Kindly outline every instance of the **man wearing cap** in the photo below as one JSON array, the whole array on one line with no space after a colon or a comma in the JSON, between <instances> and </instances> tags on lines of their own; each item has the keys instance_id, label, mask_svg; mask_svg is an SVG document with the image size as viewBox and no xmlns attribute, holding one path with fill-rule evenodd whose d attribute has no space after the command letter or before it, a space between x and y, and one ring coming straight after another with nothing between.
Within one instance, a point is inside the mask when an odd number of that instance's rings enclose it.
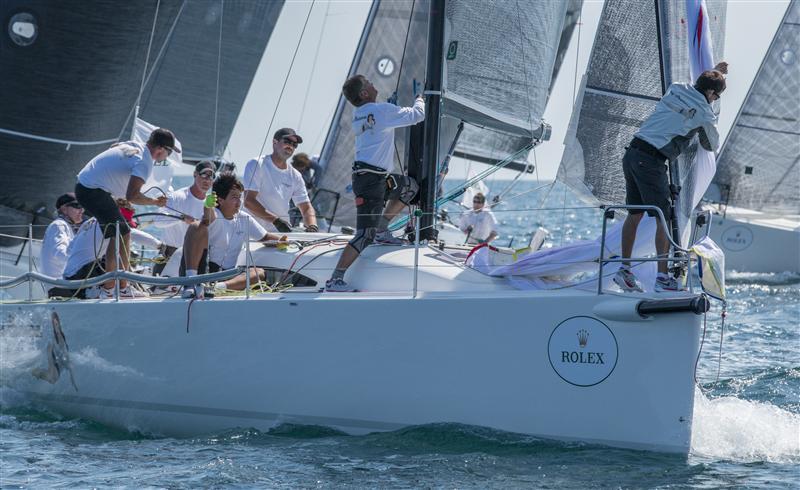
<instances>
[{"instance_id":1,"label":"man wearing cap","mask_svg":"<svg viewBox=\"0 0 800 490\"><path fill-rule=\"evenodd\" d=\"M142 193L142 187L151 174L154 162L166 160L173 151L180 152L175 146L175 137L171 131L159 127L151 133L145 145L132 141L117 143L88 162L79 173L75 191L78 202L92 215L96 218L103 231L104 238L115 238L117 222L119 226L121 247L119 268L129 269L130 229L113 198L124 198L132 204L163 206L167 203L167 197L149 198ZM106 252L106 271L113 271L118 268L115 258L117 253L115 240L111 240ZM132 295L125 280L120 280L123 296ZM115 281L108 281L105 285L107 292L113 288Z\"/></svg>"},{"instance_id":2,"label":"man wearing cap","mask_svg":"<svg viewBox=\"0 0 800 490\"><path fill-rule=\"evenodd\" d=\"M41 272L49 277L61 278L67 259L67 250L77 231L83 219L83 209L72 192L60 196L56 202L56 208L57 216L47 228L43 239L40 258ZM63 296L69 291L55 286L48 291L48 297Z\"/></svg>"},{"instance_id":3,"label":"man wearing cap","mask_svg":"<svg viewBox=\"0 0 800 490\"><path fill-rule=\"evenodd\" d=\"M250 160L246 165L244 174L245 198L245 208L269 231L290 232L291 228L288 222L289 216L290 200L294 201L302 215L306 232L318 232L318 228L315 212L310 202L303 178L300 173L287 162L297 147L303 140L292 128L281 128L274 134L272 154Z\"/></svg>"},{"instance_id":4,"label":"man wearing cap","mask_svg":"<svg viewBox=\"0 0 800 490\"><path fill-rule=\"evenodd\" d=\"M166 246L164 255L168 260L178 248L182 247L188 226L203 217L204 202L207 194L211 188L216 176L216 165L209 161L204 161L197 164L194 171L194 181L192 185L178 189L170 193L165 207L160 210L165 213L175 214L180 213L184 220L170 219L165 218L154 223L156 227L162 228L163 241ZM154 274L160 275L167 263L162 263L153 268Z\"/></svg>"}]
</instances>

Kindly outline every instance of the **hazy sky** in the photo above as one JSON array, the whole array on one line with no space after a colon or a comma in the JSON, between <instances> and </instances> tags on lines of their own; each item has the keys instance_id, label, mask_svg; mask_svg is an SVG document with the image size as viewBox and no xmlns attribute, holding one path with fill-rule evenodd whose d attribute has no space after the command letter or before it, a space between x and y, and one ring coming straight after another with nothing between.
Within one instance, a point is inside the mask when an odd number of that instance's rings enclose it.
<instances>
[{"instance_id":1,"label":"hazy sky","mask_svg":"<svg viewBox=\"0 0 800 490\"><path fill-rule=\"evenodd\" d=\"M311 154L320 152L338 99L341 85L347 74L371 4L370 0L289 0L283 9L234 130L225 156L243 166L247 160L259 154L273 116L272 132L283 126L293 127L305 138L300 150ZM747 92L788 4L788 0L730 0L728 4L725 52L725 58L730 64L727 89L724 95L720 123L721 136L726 135ZM585 70L603 4L602 0L585 0L582 13L579 50L576 30L544 116L553 129L552 138L536 149L540 178L548 180L554 176L562 154L564 137L572 110L573 83L576 79L576 54L578 83ZM297 56L290 72L291 57L299 44ZM279 101L279 94L286 79L286 89ZM271 136L264 151L271 152ZM301 39L301 33L307 18L309 23Z\"/></svg>"}]
</instances>

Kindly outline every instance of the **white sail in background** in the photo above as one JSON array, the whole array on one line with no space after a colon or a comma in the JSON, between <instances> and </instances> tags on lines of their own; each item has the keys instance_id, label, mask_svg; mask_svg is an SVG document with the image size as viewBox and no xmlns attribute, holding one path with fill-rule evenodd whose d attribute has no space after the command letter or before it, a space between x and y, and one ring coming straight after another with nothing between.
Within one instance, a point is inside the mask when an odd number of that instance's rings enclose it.
<instances>
[{"instance_id":1,"label":"white sail in background","mask_svg":"<svg viewBox=\"0 0 800 490\"><path fill-rule=\"evenodd\" d=\"M725 203L732 206L781 215L800 215L800 96L800 2L793 0L789 5L785 14L719 156L718 169L708 196L713 201Z\"/></svg>"}]
</instances>

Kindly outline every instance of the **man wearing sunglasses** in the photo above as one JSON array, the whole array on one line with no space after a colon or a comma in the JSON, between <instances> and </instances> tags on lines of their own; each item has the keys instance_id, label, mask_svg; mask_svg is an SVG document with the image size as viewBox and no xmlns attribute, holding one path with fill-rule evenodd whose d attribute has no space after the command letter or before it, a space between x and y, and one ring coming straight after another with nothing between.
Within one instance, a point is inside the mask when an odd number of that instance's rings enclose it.
<instances>
[{"instance_id":1,"label":"man wearing sunglasses","mask_svg":"<svg viewBox=\"0 0 800 490\"><path fill-rule=\"evenodd\" d=\"M497 230L497 221L493 213L489 210L484 208L486 199L483 193L477 192L473 198L473 209L462 214L459 224L459 228L466 234L465 244L475 244L488 243L495 239L498 235Z\"/></svg>"},{"instance_id":2,"label":"man wearing sunglasses","mask_svg":"<svg viewBox=\"0 0 800 490\"><path fill-rule=\"evenodd\" d=\"M714 69L703 72L694 84L682 83L673 83L656 106L654 111L635 134L623 158L623 169L626 187L626 205L651 205L660 208L667 223L671 218L671 194L669 183L667 160L674 161L685 151L694 136L698 135L700 144L706 151L715 151L719 148L718 119L712 105L726 88L725 75L728 71L728 63L720 62ZM621 243L622 258L631 258L638 226L644 211L631 209L623 225ZM642 291L642 287L630 268L630 262L624 262L612 280L624 291ZM655 291L677 291L683 289L676 278L669 275L666 261L659 261ZM661 221L657 220L655 247L658 256L664 258L669 256L670 243L668 233ZM649 216L657 216L657 212L647 210Z\"/></svg>"},{"instance_id":3,"label":"man wearing sunglasses","mask_svg":"<svg viewBox=\"0 0 800 490\"><path fill-rule=\"evenodd\" d=\"M302 215L306 232L319 232L315 211L311 204L302 175L287 162L297 148L304 140L291 128L282 128L274 133L272 154L250 160L246 165L244 173L245 199L245 208L269 231L290 232L291 228L288 222L289 218L290 201L294 202Z\"/></svg>"},{"instance_id":4,"label":"man wearing sunglasses","mask_svg":"<svg viewBox=\"0 0 800 490\"><path fill-rule=\"evenodd\" d=\"M61 278L67 259L67 250L83 220L83 208L78 202L74 193L68 193L59 197L56 202L56 218L48 225L42 243L40 258L41 272L49 277ZM54 287L48 291L48 297L63 296L70 290Z\"/></svg>"},{"instance_id":5,"label":"man wearing sunglasses","mask_svg":"<svg viewBox=\"0 0 800 490\"><path fill-rule=\"evenodd\" d=\"M189 225L203 217L204 201L213 184L216 174L216 165L210 161L204 161L197 164L194 171L194 180L192 185L178 189L170 193L165 207L160 209L160 212L174 215L179 214L184 218L180 220L166 217L153 223L157 227L162 228L163 241L166 246L164 253L165 258L169 259L179 247L183 246L185 235ZM166 263L160 263L153 268L154 274L159 275L163 272Z\"/></svg>"},{"instance_id":6,"label":"man wearing sunglasses","mask_svg":"<svg viewBox=\"0 0 800 490\"><path fill-rule=\"evenodd\" d=\"M123 142L115 144L89 161L78 174L75 194L78 201L90 215L96 218L106 238L113 238L116 233L116 227L119 223L121 249L119 255L121 264L117 264L115 258L117 253L115 240L111 240L106 252L106 271L114 271L119 267L129 270L130 230L116 203L114 198L123 198L132 204L162 206L166 205L167 197L150 198L144 195L142 187L152 173L154 162L164 161L173 152L180 153L174 134L168 129L158 128L153 131L144 145L134 141ZM120 280L121 292L122 297L133 297L133 293L128 287L126 280ZM106 294L114 287L114 281L105 282Z\"/></svg>"}]
</instances>

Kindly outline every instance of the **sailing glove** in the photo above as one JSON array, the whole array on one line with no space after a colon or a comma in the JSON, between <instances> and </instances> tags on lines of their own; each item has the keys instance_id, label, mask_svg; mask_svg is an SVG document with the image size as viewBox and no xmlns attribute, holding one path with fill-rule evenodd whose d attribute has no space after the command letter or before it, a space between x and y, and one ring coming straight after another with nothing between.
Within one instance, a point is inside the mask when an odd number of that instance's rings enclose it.
<instances>
[{"instance_id":1,"label":"sailing glove","mask_svg":"<svg viewBox=\"0 0 800 490\"><path fill-rule=\"evenodd\" d=\"M292 230L290 226L289 223L288 223L280 218L276 218L273 222L273 224L277 230L283 233L289 232L293 231Z\"/></svg>"}]
</instances>

